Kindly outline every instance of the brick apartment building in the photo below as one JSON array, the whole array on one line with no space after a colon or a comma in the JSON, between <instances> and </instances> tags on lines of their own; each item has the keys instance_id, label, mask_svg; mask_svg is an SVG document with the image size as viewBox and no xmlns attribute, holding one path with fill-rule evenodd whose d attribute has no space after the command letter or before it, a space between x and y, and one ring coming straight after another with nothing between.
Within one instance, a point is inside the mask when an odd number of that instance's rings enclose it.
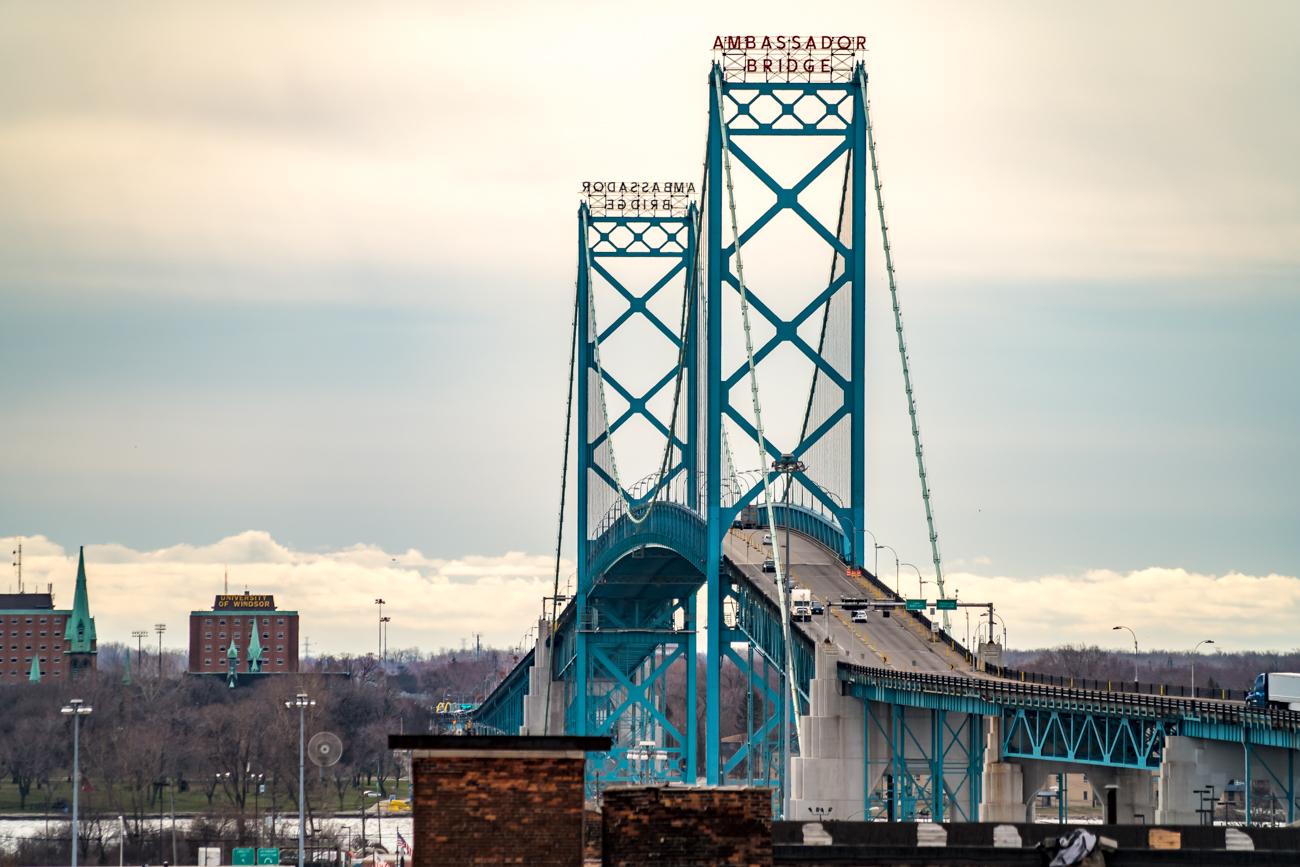
<instances>
[{"instance_id":1,"label":"brick apartment building","mask_svg":"<svg viewBox=\"0 0 1300 867\"><path fill-rule=\"evenodd\" d=\"M298 671L299 616L297 611L277 610L273 595L254 595L247 592L241 594L218 595L211 610L191 611L188 673L229 675L231 659L235 661L237 673L284 674ZM259 653L260 665L254 664Z\"/></svg>"}]
</instances>

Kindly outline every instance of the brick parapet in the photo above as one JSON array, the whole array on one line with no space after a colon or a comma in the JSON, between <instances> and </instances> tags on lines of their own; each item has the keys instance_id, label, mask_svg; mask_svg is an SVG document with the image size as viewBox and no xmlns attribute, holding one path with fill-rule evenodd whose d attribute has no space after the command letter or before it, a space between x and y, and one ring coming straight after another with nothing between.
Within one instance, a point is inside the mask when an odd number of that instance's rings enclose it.
<instances>
[{"instance_id":1,"label":"brick parapet","mask_svg":"<svg viewBox=\"0 0 1300 867\"><path fill-rule=\"evenodd\" d=\"M603 816L602 862L605 867L701 867L719 865L738 867L769 867L772 863L771 791L766 788L703 788L680 786L612 788L604 792Z\"/></svg>"}]
</instances>

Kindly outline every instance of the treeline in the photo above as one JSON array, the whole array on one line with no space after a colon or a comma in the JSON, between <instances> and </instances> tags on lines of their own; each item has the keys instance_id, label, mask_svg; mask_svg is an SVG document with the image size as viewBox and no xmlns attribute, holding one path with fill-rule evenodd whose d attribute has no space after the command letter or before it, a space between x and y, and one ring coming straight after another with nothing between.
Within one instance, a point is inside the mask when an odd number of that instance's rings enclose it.
<instances>
[{"instance_id":1,"label":"treeline","mask_svg":"<svg viewBox=\"0 0 1300 867\"><path fill-rule=\"evenodd\" d=\"M130 648L130 684L125 683L128 647L110 644L101 647L97 674L85 682L24 682L0 688L0 800L13 800L21 812L48 812L59 798L71 801L72 722L60 709L72 698L82 699L94 712L83 718L80 739L81 770L88 783L81 802L84 815L122 815L137 826L158 809L163 792L202 793L202 810L244 812L256 796L263 807L297 813L299 712L284 705L302 692L317 702L306 711L306 734L331 731L343 742L342 760L322 773L309 774L308 809L314 812L354 808L357 789L370 787L388 795L402 771L386 742L388 734L436 731L435 702L449 698L474 700L492 690L513 666L517 655L491 650L465 655L450 652L403 664L382 664L372 656L328 656L309 662L300 674L264 677L231 690L222 676L185 676L184 655L178 652L149 653Z\"/></svg>"},{"instance_id":2,"label":"treeline","mask_svg":"<svg viewBox=\"0 0 1300 867\"><path fill-rule=\"evenodd\" d=\"M1154 650L1135 654L1101 648L1095 645L1064 645L1055 648L1004 652L1004 665L1029 672L1068 677L1132 682L1136 663L1137 679L1143 683L1192 686L1193 665L1197 687L1216 689L1250 690L1258 674L1269 672L1300 672L1300 650L1285 652L1259 652L1251 651L1219 652L1204 644L1201 652Z\"/></svg>"}]
</instances>

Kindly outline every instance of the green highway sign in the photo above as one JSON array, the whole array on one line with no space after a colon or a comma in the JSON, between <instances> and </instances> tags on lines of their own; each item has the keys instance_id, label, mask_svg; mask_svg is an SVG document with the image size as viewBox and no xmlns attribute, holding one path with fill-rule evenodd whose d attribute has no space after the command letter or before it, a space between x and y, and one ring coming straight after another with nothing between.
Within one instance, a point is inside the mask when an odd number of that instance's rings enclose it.
<instances>
[{"instance_id":1,"label":"green highway sign","mask_svg":"<svg viewBox=\"0 0 1300 867\"><path fill-rule=\"evenodd\" d=\"M908 599L906 602L906 611L916 611L925 610L927 607L927 601L924 599Z\"/></svg>"},{"instance_id":2,"label":"green highway sign","mask_svg":"<svg viewBox=\"0 0 1300 867\"><path fill-rule=\"evenodd\" d=\"M280 862L280 848L259 848L257 851L257 865L278 865Z\"/></svg>"},{"instance_id":3,"label":"green highway sign","mask_svg":"<svg viewBox=\"0 0 1300 867\"><path fill-rule=\"evenodd\" d=\"M252 848L233 848L232 865L253 865L256 863L255 858L255 850Z\"/></svg>"},{"instance_id":4,"label":"green highway sign","mask_svg":"<svg viewBox=\"0 0 1300 867\"><path fill-rule=\"evenodd\" d=\"M955 611L957 607L957 599L941 599L937 600L936 607L939 610L951 610Z\"/></svg>"}]
</instances>

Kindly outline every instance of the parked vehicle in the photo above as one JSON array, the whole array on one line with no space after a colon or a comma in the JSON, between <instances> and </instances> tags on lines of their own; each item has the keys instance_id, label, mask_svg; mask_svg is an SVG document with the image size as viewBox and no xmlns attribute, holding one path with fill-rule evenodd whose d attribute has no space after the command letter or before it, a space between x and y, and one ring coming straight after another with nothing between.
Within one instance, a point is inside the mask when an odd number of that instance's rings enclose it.
<instances>
[{"instance_id":1,"label":"parked vehicle","mask_svg":"<svg viewBox=\"0 0 1300 867\"><path fill-rule=\"evenodd\" d=\"M1246 704L1257 707L1277 707L1300 711L1300 673L1283 673L1274 672L1261 674L1256 678L1253 689L1246 697Z\"/></svg>"},{"instance_id":2,"label":"parked vehicle","mask_svg":"<svg viewBox=\"0 0 1300 867\"><path fill-rule=\"evenodd\" d=\"M812 613L811 604L811 590L804 588L795 588L792 592L792 601L791 605L792 613L792 619L797 622L803 620L811 620Z\"/></svg>"},{"instance_id":3,"label":"parked vehicle","mask_svg":"<svg viewBox=\"0 0 1300 867\"><path fill-rule=\"evenodd\" d=\"M764 560L762 567L762 572L775 572L775 560L770 558Z\"/></svg>"}]
</instances>

